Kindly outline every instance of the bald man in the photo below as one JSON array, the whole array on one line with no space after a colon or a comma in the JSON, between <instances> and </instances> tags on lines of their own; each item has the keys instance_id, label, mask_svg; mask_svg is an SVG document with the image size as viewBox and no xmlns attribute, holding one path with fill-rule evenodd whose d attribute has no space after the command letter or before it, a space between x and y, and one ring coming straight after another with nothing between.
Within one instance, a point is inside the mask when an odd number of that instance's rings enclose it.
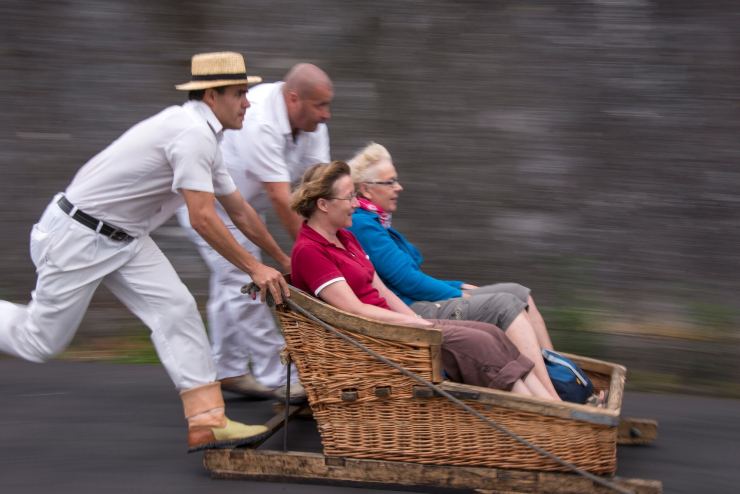
<instances>
[{"instance_id":1,"label":"bald man","mask_svg":"<svg viewBox=\"0 0 740 494\"><path fill-rule=\"evenodd\" d=\"M295 238L303 220L289 206L292 187L299 181L305 169L315 163L330 161L327 122L330 118L330 105L333 98L333 85L326 73L315 65L303 63L293 67L281 82L257 85L249 90L248 98L252 106L247 110L242 130L225 132L221 147L225 163L240 192L262 217L272 207L286 231ZM210 268L210 293L207 309L210 336L217 374L223 389L253 398L284 397L287 372L278 355L285 343L268 307L241 294L240 288L252 280L220 256L188 226L187 212L180 210L178 217ZM261 251L232 225L223 211L219 211L221 217L244 248L261 260ZM291 379L291 401L295 403L306 399L293 368Z\"/></svg>"}]
</instances>

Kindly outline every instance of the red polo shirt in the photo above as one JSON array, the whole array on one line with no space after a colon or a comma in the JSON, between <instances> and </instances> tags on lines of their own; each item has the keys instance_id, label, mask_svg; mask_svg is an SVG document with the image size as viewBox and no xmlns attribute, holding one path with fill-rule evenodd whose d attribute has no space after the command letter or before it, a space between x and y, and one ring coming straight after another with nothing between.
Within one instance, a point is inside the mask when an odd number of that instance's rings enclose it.
<instances>
[{"instance_id":1,"label":"red polo shirt","mask_svg":"<svg viewBox=\"0 0 740 494\"><path fill-rule=\"evenodd\" d=\"M292 251L292 268L291 279L294 286L318 297L323 288L337 281L346 281L357 297L364 303L390 309L386 301L372 285L375 270L367 255L350 231L342 229L337 232L337 236L344 249L338 247L326 239L304 222L300 230Z\"/></svg>"}]
</instances>

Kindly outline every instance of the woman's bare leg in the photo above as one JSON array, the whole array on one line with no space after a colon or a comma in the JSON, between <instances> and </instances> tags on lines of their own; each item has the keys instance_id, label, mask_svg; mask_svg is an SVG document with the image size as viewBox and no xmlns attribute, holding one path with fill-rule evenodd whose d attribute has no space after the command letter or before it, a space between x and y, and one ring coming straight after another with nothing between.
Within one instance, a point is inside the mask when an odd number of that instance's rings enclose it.
<instances>
[{"instance_id":1,"label":"woman's bare leg","mask_svg":"<svg viewBox=\"0 0 740 494\"><path fill-rule=\"evenodd\" d=\"M549 377L541 352L541 348L534 330L530 324L524 310L514 320L506 330L505 334L514 344L522 354L531 360L534 364L533 374L537 377L539 383L543 385L545 390L549 393L549 397L557 401L561 401Z\"/></svg>"},{"instance_id":2,"label":"woman's bare leg","mask_svg":"<svg viewBox=\"0 0 740 494\"><path fill-rule=\"evenodd\" d=\"M529 389L524 382L520 379L514 383L514 384L511 391L515 393L527 396L533 396L532 392Z\"/></svg>"},{"instance_id":3,"label":"woman's bare leg","mask_svg":"<svg viewBox=\"0 0 740 494\"><path fill-rule=\"evenodd\" d=\"M540 346L542 348L550 350L554 350L554 348L547 329L544 319L536 306L533 298L529 295L528 302L528 307L527 314L531 325L534 331Z\"/></svg>"},{"instance_id":4,"label":"woman's bare leg","mask_svg":"<svg viewBox=\"0 0 740 494\"><path fill-rule=\"evenodd\" d=\"M541 381L535 376L533 372L530 372L524 379L524 383L528 388L534 396L541 398L558 401L562 401L556 394L554 399L550 394Z\"/></svg>"}]
</instances>

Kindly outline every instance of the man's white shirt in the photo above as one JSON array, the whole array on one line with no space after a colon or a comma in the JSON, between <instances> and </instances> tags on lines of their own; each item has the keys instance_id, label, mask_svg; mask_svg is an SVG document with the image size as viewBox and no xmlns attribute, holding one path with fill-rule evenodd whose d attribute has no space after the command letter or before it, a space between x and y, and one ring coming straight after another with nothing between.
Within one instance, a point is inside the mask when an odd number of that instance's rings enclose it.
<instances>
[{"instance_id":1,"label":"man's white shirt","mask_svg":"<svg viewBox=\"0 0 740 494\"><path fill-rule=\"evenodd\" d=\"M261 214L265 214L271 205L262 183L267 182L286 182L296 185L307 168L316 163L328 162L330 158L328 130L326 124L319 124L315 132L299 132L294 141L282 90L284 82L257 85L249 91L247 96L251 105L246 113L242 129L225 131L221 145L224 161L229 172L245 200ZM230 220L220 207L219 212L226 223L230 225Z\"/></svg>"},{"instance_id":2,"label":"man's white shirt","mask_svg":"<svg viewBox=\"0 0 740 494\"><path fill-rule=\"evenodd\" d=\"M219 145L224 129L209 107L201 101L189 101L183 105L170 107L134 126L82 167L64 193L72 203L87 214L123 229L133 236L146 235L167 220L184 201L178 190L186 189L224 195L234 192L236 187L224 164Z\"/></svg>"}]
</instances>

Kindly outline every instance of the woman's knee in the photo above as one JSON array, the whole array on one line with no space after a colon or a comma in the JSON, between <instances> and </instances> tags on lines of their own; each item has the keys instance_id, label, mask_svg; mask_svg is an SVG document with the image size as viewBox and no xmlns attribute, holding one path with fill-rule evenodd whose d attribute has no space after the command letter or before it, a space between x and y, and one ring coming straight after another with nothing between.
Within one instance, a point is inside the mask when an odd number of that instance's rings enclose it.
<instances>
[{"instance_id":1,"label":"woman's knee","mask_svg":"<svg viewBox=\"0 0 740 494\"><path fill-rule=\"evenodd\" d=\"M456 321L458 324L445 327L442 332L445 338L445 343L455 349L469 356L483 355L487 355L491 348L498 348L509 343L503 332L498 328L490 326L491 329L484 329L474 324L470 324L470 321Z\"/></svg>"},{"instance_id":2,"label":"woman's knee","mask_svg":"<svg viewBox=\"0 0 740 494\"><path fill-rule=\"evenodd\" d=\"M482 300L477 310L482 314L488 314L487 321L505 330L509 327L514 320L524 311L525 305L517 296L509 293L502 293L491 295Z\"/></svg>"},{"instance_id":3,"label":"woman's knee","mask_svg":"<svg viewBox=\"0 0 740 494\"><path fill-rule=\"evenodd\" d=\"M505 282L503 283L499 283L483 286L476 290L473 290L473 293L485 294L488 293L507 293L515 296L523 302L526 303L530 293L530 289L527 287L518 283L510 282Z\"/></svg>"}]
</instances>

